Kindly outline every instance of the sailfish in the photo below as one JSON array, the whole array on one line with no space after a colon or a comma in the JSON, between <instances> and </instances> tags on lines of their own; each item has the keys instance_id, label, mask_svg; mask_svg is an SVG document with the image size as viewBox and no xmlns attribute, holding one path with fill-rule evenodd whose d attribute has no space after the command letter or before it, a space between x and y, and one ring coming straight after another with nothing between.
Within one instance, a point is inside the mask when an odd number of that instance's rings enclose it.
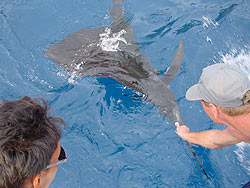
<instances>
[{"instance_id":1,"label":"sailfish","mask_svg":"<svg viewBox=\"0 0 250 188\"><path fill-rule=\"evenodd\" d=\"M66 37L56 44L48 47L48 50L44 51L44 54L54 61L59 66L71 75L81 77L89 76L111 78L123 84L128 87L137 91L145 95L148 101L156 107L162 115L168 118L173 123L178 122L183 123L183 120L178 109L176 98L169 86L170 82L175 78L180 68L183 54L183 43L180 41L178 48L170 66L163 77L161 75L157 69L150 64L149 58L142 54L138 44L134 40L134 31L131 23L129 23L126 19L125 13L121 4L121 0L113 0L113 7L110 12L112 19L112 23L110 27L90 28L84 28ZM189 148L194 155L207 178L208 176L201 164L197 156L191 147L190 143L186 142Z\"/></svg>"}]
</instances>

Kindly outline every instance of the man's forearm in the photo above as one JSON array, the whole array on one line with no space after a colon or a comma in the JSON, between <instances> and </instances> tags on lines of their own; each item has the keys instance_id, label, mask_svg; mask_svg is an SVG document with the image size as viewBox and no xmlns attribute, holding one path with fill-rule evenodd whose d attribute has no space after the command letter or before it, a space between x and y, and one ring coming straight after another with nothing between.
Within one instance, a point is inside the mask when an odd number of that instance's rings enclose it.
<instances>
[{"instance_id":1,"label":"man's forearm","mask_svg":"<svg viewBox=\"0 0 250 188\"><path fill-rule=\"evenodd\" d=\"M212 129L214 130L210 130L201 132L190 132L186 133L185 138L185 140L189 141L190 143L197 144L210 149L217 149L240 142L239 140L228 134L226 130L218 130Z\"/></svg>"},{"instance_id":2,"label":"man's forearm","mask_svg":"<svg viewBox=\"0 0 250 188\"><path fill-rule=\"evenodd\" d=\"M217 149L222 147L224 146L219 145L214 143L213 139L211 137L216 134L216 131L212 130L209 131L199 132L192 132L186 133L185 137L186 138L184 139L193 144L197 144L210 149Z\"/></svg>"}]
</instances>

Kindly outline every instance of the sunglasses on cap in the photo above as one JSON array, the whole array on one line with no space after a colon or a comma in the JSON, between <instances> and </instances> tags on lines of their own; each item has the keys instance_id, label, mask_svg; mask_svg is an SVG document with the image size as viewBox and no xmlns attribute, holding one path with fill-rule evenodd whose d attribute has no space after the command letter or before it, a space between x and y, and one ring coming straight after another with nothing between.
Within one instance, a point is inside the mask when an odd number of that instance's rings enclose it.
<instances>
[{"instance_id":1,"label":"sunglasses on cap","mask_svg":"<svg viewBox=\"0 0 250 188\"><path fill-rule=\"evenodd\" d=\"M54 163L48 165L45 169L46 170L47 169L55 166L58 165L65 163L67 160L67 159L65 151L61 145L61 147L60 154L58 158L58 161Z\"/></svg>"}]
</instances>

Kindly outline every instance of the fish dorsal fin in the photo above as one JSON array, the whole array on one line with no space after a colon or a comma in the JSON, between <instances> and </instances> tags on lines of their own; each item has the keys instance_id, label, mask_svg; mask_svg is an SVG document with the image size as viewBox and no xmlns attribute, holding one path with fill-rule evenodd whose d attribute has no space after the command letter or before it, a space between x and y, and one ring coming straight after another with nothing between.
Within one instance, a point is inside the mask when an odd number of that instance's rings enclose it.
<instances>
[{"instance_id":1,"label":"fish dorsal fin","mask_svg":"<svg viewBox=\"0 0 250 188\"><path fill-rule=\"evenodd\" d=\"M177 74L180 68L181 63L183 55L183 44L182 39L179 44L179 46L177 50L170 66L166 72L164 77L163 79L165 83L166 84L168 85L174 78Z\"/></svg>"}]
</instances>

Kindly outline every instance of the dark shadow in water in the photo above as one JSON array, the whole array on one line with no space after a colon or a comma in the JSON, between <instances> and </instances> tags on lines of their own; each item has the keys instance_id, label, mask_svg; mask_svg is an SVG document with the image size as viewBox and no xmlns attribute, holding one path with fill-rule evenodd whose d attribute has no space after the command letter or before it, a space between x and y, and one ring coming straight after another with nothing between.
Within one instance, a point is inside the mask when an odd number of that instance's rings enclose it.
<instances>
[{"instance_id":1,"label":"dark shadow in water","mask_svg":"<svg viewBox=\"0 0 250 188\"><path fill-rule=\"evenodd\" d=\"M217 22L218 22L223 19L223 18L227 16L236 8L238 4L232 4L230 7L220 10L218 17L214 20Z\"/></svg>"}]
</instances>

